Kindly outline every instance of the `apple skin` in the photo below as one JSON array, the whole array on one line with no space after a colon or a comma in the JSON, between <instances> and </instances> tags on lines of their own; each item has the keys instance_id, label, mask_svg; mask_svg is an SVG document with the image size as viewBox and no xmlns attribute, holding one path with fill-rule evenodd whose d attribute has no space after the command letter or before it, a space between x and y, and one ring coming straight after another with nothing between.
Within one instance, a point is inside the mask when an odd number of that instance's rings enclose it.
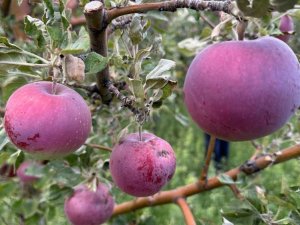
<instances>
[{"instance_id":1,"label":"apple skin","mask_svg":"<svg viewBox=\"0 0 300 225\"><path fill-rule=\"evenodd\" d=\"M52 95L52 82L46 82L42 81L28 84L23 86L15 91L10 97L6 105L4 120L5 131L12 142L19 148L33 155L37 158L44 159L49 159L62 157L73 152L83 145L90 132L91 126L91 114L87 105L82 97L75 91L61 84L56 84L56 93Z\"/></svg>"},{"instance_id":2,"label":"apple skin","mask_svg":"<svg viewBox=\"0 0 300 225\"><path fill-rule=\"evenodd\" d=\"M171 179L175 171L176 165L176 159L172 148L168 142L150 133L142 133L142 141L139 140L139 133L134 133L123 137L117 145L113 149L110 159L110 169L113 180L118 187L124 192L137 197L148 196L155 194Z\"/></svg>"},{"instance_id":3,"label":"apple skin","mask_svg":"<svg viewBox=\"0 0 300 225\"><path fill-rule=\"evenodd\" d=\"M293 114L300 104L300 69L298 61L294 53L284 42L272 37L264 37L256 40L246 41L230 41L214 44L201 51L195 58L188 69L184 85L184 101L190 114L193 119L205 132L224 140L233 141L242 141L256 139L267 135L282 127Z\"/></svg>"},{"instance_id":4,"label":"apple skin","mask_svg":"<svg viewBox=\"0 0 300 225\"><path fill-rule=\"evenodd\" d=\"M26 172L27 168L33 166L33 165L42 166L38 163L33 161L24 161L24 162L20 164L18 168L16 173L18 178L19 178L21 182L25 184L29 184L33 183L39 179L38 177L34 176L27 175Z\"/></svg>"},{"instance_id":5,"label":"apple skin","mask_svg":"<svg viewBox=\"0 0 300 225\"><path fill-rule=\"evenodd\" d=\"M289 32L293 32L294 30L294 24L293 19L292 17L288 15L285 15L280 18L279 26L279 30L285 34L279 35L278 34L277 38L287 43L289 40L291 36L292 35L287 33Z\"/></svg>"},{"instance_id":6,"label":"apple skin","mask_svg":"<svg viewBox=\"0 0 300 225\"><path fill-rule=\"evenodd\" d=\"M69 220L73 225L98 225L104 222L110 218L113 212L114 205L114 201L112 197L109 192L108 188L103 184L99 184L96 191L91 191L88 187L84 185L80 185L80 186L76 188L72 196L66 199L64 207L65 213Z\"/></svg>"}]
</instances>

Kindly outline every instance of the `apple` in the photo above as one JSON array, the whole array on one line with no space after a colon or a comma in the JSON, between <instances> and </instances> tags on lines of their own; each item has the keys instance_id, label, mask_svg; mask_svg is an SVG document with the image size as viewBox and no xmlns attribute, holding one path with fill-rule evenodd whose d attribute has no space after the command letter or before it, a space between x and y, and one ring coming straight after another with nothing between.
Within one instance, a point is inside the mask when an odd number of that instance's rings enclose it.
<instances>
[{"instance_id":1,"label":"apple","mask_svg":"<svg viewBox=\"0 0 300 225\"><path fill-rule=\"evenodd\" d=\"M292 17L288 15L285 15L280 18L279 26L279 30L283 33L282 35L278 35L277 38L287 43L289 40L291 36L291 34L290 33L294 31L294 24L293 19Z\"/></svg>"},{"instance_id":2,"label":"apple","mask_svg":"<svg viewBox=\"0 0 300 225\"><path fill-rule=\"evenodd\" d=\"M38 180L40 178L36 176L27 175L26 172L26 171L29 167L36 166L42 166L38 163L33 161L24 161L23 164L22 162L18 168L16 173L18 178L19 178L22 183L26 184L30 184Z\"/></svg>"},{"instance_id":3,"label":"apple","mask_svg":"<svg viewBox=\"0 0 300 225\"><path fill-rule=\"evenodd\" d=\"M12 143L22 150L33 155L38 158L45 159L49 159L61 157L69 154L73 152L83 145L87 138L91 128L91 114L87 105L82 97L75 91L61 84L56 84L55 93L52 93L52 82L43 81L28 84L23 86L15 91L10 97L6 105L4 120L4 124L5 130Z\"/></svg>"},{"instance_id":4,"label":"apple","mask_svg":"<svg viewBox=\"0 0 300 225\"><path fill-rule=\"evenodd\" d=\"M110 218L113 212L114 205L114 201L112 197L109 192L108 188L103 184L98 184L97 189L94 191L90 189L85 185L81 185L77 187L71 197L66 199L64 207L65 213L70 222L74 225L98 225L104 222Z\"/></svg>"},{"instance_id":5,"label":"apple","mask_svg":"<svg viewBox=\"0 0 300 225\"><path fill-rule=\"evenodd\" d=\"M110 170L113 180L118 187L124 192L137 197L148 196L155 194L171 179L175 171L176 165L176 159L172 148L168 142L150 133L142 133L142 139L141 141L138 133L133 133L122 138L116 146L114 146L110 159Z\"/></svg>"},{"instance_id":6,"label":"apple","mask_svg":"<svg viewBox=\"0 0 300 225\"><path fill-rule=\"evenodd\" d=\"M300 67L297 58L291 49L283 42L273 37L264 37L256 40L236 41L230 41L214 44L206 48L195 57L190 66L187 73L184 84L184 101L190 114L193 119L205 132L215 136L220 139L231 141L241 141L250 140L262 137L272 133L284 125L293 114L300 104Z\"/></svg>"}]
</instances>

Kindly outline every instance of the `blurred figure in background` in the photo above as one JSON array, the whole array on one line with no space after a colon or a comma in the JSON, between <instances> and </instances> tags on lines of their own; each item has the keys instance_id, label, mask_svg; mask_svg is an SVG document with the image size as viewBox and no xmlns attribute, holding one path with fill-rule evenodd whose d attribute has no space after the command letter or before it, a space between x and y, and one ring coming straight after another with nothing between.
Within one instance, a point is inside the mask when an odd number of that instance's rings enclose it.
<instances>
[{"instance_id":1,"label":"blurred figure in background","mask_svg":"<svg viewBox=\"0 0 300 225\"><path fill-rule=\"evenodd\" d=\"M223 140L217 139L216 139L214 151L213 156L214 164L215 170L216 168L216 173L218 173L223 170L224 170L224 166L225 166L228 160L229 156L229 142ZM210 135L206 133L205 134L205 156L207 151L210 139Z\"/></svg>"}]
</instances>

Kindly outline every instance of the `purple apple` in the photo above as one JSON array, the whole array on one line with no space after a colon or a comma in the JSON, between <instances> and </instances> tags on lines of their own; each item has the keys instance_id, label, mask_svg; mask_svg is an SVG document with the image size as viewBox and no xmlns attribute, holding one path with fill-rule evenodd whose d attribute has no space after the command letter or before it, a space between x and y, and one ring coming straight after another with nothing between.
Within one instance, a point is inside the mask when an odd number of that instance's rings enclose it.
<instances>
[{"instance_id":1,"label":"purple apple","mask_svg":"<svg viewBox=\"0 0 300 225\"><path fill-rule=\"evenodd\" d=\"M6 132L12 143L22 150L39 158L48 159L60 157L64 156L73 152L83 145L89 134L91 127L91 114L87 105L82 97L75 91L61 84L56 84L55 93L52 93L52 82L35 82L21 87L14 92L10 97L6 105L4 120L4 125Z\"/></svg>"},{"instance_id":2,"label":"purple apple","mask_svg":"<svg viewBox=\"0 0 300 225\"><path fill-rule=\"evenodd\" d=\"M172 177L175 171L176 165L176 159L172 148L168 142L150 133L142 133L142 140L139 139L139 133L134 133L123 137L117 145L113 149L110 159L110 169L113 180L118 187L124 192L137 197L153 195L159 191Z\"/></svg>"},{"instance_id":3,"label":"purple apple","mask_svg":"<svg viewBox=\"0 0 300 225\"><path fill-rule=\"evenodd\" d=\"M91 191L87 186L83 185L76 188L72 196L66 199L64 207L65 213L69 220L73 225L98 225L104 222L110 218L113 212L114 205L114 201L112 197L109 192L108 188L103 184L99 184L96 191Z\"/></svg>"},{"instance_id":4,"label":"purple apple","mask_svg":"<svg viewBox=\"0 0 300 225\"><path fill-rule=\"evenodd\" d=\"M292 35L290 33L294 32L294 24L293 19L292 17L288 15L285 15L280 18L279 29L283 34L276 37L279 39L287 43Z\"/></svg>"},{"instance_id":5,"label":"purple apple","mask_svg":"<svg viewBox=\"0 0 300 225\"><path fill-rule=\"evenodd\" d=\"M39 178L36 176L27 175L26 172L27 169L32 166L42 166L38 163L33 161L23 161L25 162L21 163L16 172L18 177L22 183L24 183L29 184L34 182L38 180Z\"/></svg>"},{"instance_id":6,"label":"purple apple","mask_svg":"<svg viewBox=\"0 0 300 225\"><path fill-rule=\"evenodd\" d=\"M293 114L300 104L300 67L297 58L291 49L284 42L272 37L264 37L256 40L244 41L230 41L213 44L202 51L195 57L188 70L184 85L184 101L191 116L194 120L204 131L221 139L232 141L241 141L254 139L262 137L272 133L284 125Z\"/></svg>"}]
</instances>

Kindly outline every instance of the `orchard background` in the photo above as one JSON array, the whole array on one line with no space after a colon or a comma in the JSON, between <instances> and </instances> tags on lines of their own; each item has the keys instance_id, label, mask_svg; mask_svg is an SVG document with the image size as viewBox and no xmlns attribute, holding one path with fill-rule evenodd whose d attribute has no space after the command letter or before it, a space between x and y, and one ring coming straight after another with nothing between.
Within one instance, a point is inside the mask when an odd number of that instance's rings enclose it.
<instances>
[{"instance_id":1,"label":"orchard background","mask_svg":"<svg viewBox=\"0 0 300 225\"><path fill-rule=\"evenodd\" d=\"M171 190L198 181L205 159L205 151L203 131L191 119L184 106L182 88L186 72L191 61L197 52L210 44L221 41L237 39L242 32L247 40L267 35L276 36L280 35L279 24L280 18L288 13L293 19L295 26L288 44L297 55L300 50L299 26L300 10L300 2L296 0L278 0L194 1L211 4L197 10L188 9L184 6L177 10L173 7L166 7L163 12L153 9L141 14L130 14L119 17L108 26L108 55L104 57L90 50L90 39L83 14L85 5L90 1L53 1L45 0L19 1L1 0L0 41L0 165L10 165L15 171L22 162L32 157L15 148L7 138L2 124L6 102L13 91L29 82L54 79L59 83L63 82L81 94L87 102L92 113L92 132L84 145L74 153L61 159L46 161L43 170L33 167L26 173L39 177L38 181L31 185L23 185L16 176L10 177L3 166L1 170L0 195L0 224L7 225L68 224L63 207L65 199L72 193L72 188L96 175L103 182L111 186L111 191L117 204L133 200L134 198L122 192L113 184L109 170L109 162L110 150L125 133L130 133L139 131L138 121L142 128L168 141L175 151L177 160L176 172L173 178L162 190ZM223 164L222 171L215 171L211 163L207 178L215 177L225 186L195 194L186 199L197 224L293 224L300 225L300 169L299 160L295 159L275 166L269 166L265 169L248 175L241 173L234 180L223 173L232 168L238 167L255 155L270 154L294 145L299 148L299 112L288 123L272 135L253 141L230 143L230 153L229 160ZM175 198L173 203L134 210L112 217L106 224L184 224L188 215L183 216ZM116 89L102 90L99 78L97 83L101 90L97 90L95 74L104 74L108 65L110 78ZM128 5L142 5L150 1L104 1L106 8L120 9ZM142 99L145 95L142 84L150 83L152 79L146 79L150 72L154 81L159 83L157 89L147 89L147 101L152 100L151 106L144 107ZM62 56L73 55L83 60L85 65L84 78L82 61L70 57L58 66L62 71L63 77L55 71L57 66L46 66L47 62L56 63ZM93 41L99 45L98 53L103 53L103 43ZM223 4L228 4L233 7L228 12ZM123 95L129 97L135 101L124 101ZM238 24L247 30L236 30ZM111 100L111 93L119 96ZM290 158L299 157L299 151ZM117 89L123 93L118 95ZM244 26L246 20L249 26Z\"/></svg>"}]
</instances>

